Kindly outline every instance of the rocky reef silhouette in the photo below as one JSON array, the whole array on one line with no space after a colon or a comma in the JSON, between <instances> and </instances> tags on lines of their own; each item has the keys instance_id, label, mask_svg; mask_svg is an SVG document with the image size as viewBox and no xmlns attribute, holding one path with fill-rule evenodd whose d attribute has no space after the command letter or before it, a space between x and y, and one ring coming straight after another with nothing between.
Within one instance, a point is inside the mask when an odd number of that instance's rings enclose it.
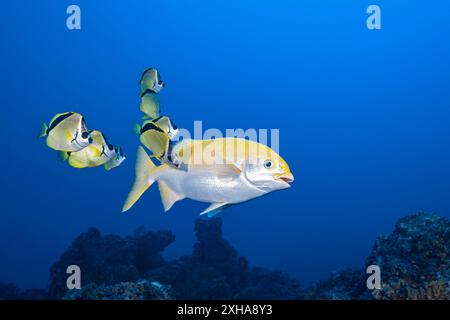
<instances>
[{"instance_id":1,"label":"rocky reef silhouette","mask_svg":"<svg viewBox=\"0 0 450 320\"><path fill-rule=\"evenodd\" d=\"M257 267L250 268L246 258L238 255L237 251L222 237L222 219L216 218L205 220L196 220L195 225L195 230L197 241L194 245L192 254L168 263L161 268L147 272L146 277L157 280L162 283L170 284L175 293L175 298L180 299L290 299L299 298L301 294L300 285L298 281L281 272Z\"/></svg>"},{"instance_id":2,"label":"rocky reef silhouette","mask_svg":"<svg viewBox=\"0 0 450 320\"><path fill-rule=\"evenodd\" d=\"M48 299L48 292L43 289L39 289L33 288L35 289L22 290L18 288L15 284L11 283L4 283L0 282L0 300L44 300Z\"/></svg>"},{"instance_id":3,"label":"rocky reef silhouette","mask_svg":"<svg viewBox=\"0 0 450 320\"><path fill-rule=\"evenodd\" d=\"M133 236L102 235L98 229L92 228L78 236L50 269L50 280L48 290L34 289L22 291L12 284L0 284L0 299L24 299L119 300L172 299L353 299L361 300L374 299L450 299L450 223L449 219L430 214L420 213L399 219L392 234L378 236L364 266L376 264L381 268L382 287L378 290L368 290L366 285L367 275L363 266L358 270L345 270L338 272L308 288L301 288L298 281L279 271L258 267L250 267L246 258L240 255L222 236L222 218L195 220L195 232L197 239L191 255L168 261L164 260L161 254L168 245L176 240L171 231L147 231L140 227ZM66 286L66 267L73 264L80 266L82 273L82 289L69 291Z\"/></svg>"},{"instance_id":4,"label":"rocky reef silhouette","mask_svg":"<svg viewBox=\"0 0 450 320\"><path fill-rule=\"evenodd\" d=\"M367 291L366 282L367 276L364 269L356 270L346 270L333 274L329 279L320 282L307 290L303 298L308 299L382 299L397 300L401 299L416 300L450 300L450 220L433 214L420 213L402 218L396 223L394 231L389 235L381 235L376 239L371 252L366 260L366 266L373 265L379 265L381 272L381 290Z\"/></svg>"},{"instance_id":5,"label":"rocky reef silhouette","mask_svg":"<svg viewBox=\"0 0 450 320\"><path fill-rule=\"evenodd\" d=\"M72 290L65 295L62 299L65 300L169 300L174 299L174 297L170 286L162 285L157 282L150 282L147 280L139 280L134 282L123 282L113 285L98 285L94 283L91 283L79 290Z\"/></svg>"},{"instance_id":6,"label":"rocky reef silhouette","mask_svg":"<svg viewBox=\"0 0 450 320\"><path fill-rule=\"evenodd\" d=\"M294 299L300 297L300 286L297 281L278 271L272 271L262 268L249 268L246 258L238 255L237 251L222 237L222 219L217 218L205 220L200 219L195 222L195 230L197 241L194 245L192 255L165 262L160 253L176 238L170 231L151 232L141 228L131 237L103 235L96 229L92 228L78 237L51 268L50 275L49 296L54 299L120 299L124 298L187 299L233 299L243 298ZM67 276L66 271L67 265L77 264L81 268L83 275L83 289L68 291L66 285Z\"/></svg>"},{"instance_id":7,"label":"rocky reef silhouette","mask_svg":"<svg viewBox=\"0 0 450 320\"><path fill-rule=\"evenodd\" d=\"M78 265L82 271L82 278L83 286L93 283L99 285L111 285L123 282L132 282L141 279L147 271L162 266L165 262L161 254L164 249L175 240L175 236L169 231L146 231L142 228L137 229L133 236L123 237L115 235L102 235L97 228L91 228L86 232L81 234L76 238L65 252L61 255L60 259L53 264L50 269L49 298L58 299L63 297L67 290L66 280L68 276L66 270L69 265Z\"/></svg>"},{"instance_id":8,"label":"rocky reef silhouette","mask_svg":"<svg viewBox=\"0 0 450 320\"><path fill-rule=\"evenodd\" d=\"M434 215L420 213L415 215L402 218L397 222L394 232L387 236L382 235L376 240L371 253L366 261L366 265L378 264L387 280L382 283L382 289L373 292L374 297L378 299L450 299L450 220Z\"/></svg>"}]
</instances>

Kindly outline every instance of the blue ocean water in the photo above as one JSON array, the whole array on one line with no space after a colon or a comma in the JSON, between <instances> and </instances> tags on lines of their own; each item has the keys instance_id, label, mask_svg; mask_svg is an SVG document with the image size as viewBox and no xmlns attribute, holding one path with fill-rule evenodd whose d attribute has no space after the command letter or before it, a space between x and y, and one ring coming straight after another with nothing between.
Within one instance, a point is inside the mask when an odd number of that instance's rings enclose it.
<instances>
[{"instance_id":1,"label":"blue ocean water","mask_svg":"<svg viewBox=\"0 0 450 320\"><path fill-rule=\"evenodd\" d=\"M178 237L165 254L169 258L189 253L194 240L193 223L206 204L185 200L177 203L169 213L164 213L157 188L152 187L129 213L121 214L120 209L133 181L135 152L139 142L131 127L140 119L138 81L143 68L154 66L159 69L167 86L161 93L161 108L181 127L192 129L194 120L202 120L204 128L280 128L280 154L289 164L296 179L292 188L232 207L220 214L224 220L224 237L253 264L283 270L305 283L325 278L330 272L346 267L362 266L375 238L381 233L390 232L398 218L421 210L450 217L450 80L449 3L443 0L427 3L416 1L188 1L22 1L0 2L2 145L1 168L0 281L14 282L23 287L46 287L48 280L48 268L78 234L93 225L106 233L130 234L141 224L152 230L169 229ZM120 167L108 172L102 169L77 170L61 164L55 154L37 135L41 123L63 111L79 111L86 117L88 128L103 130L113 143L122 145L129 158ZM375 2L382 9L382 29L371 31L366 28L366 8ZM70 31L66 27L66 8L71 4L79 4L82 14L82 29Z\"/></svg>"}]
</instances>

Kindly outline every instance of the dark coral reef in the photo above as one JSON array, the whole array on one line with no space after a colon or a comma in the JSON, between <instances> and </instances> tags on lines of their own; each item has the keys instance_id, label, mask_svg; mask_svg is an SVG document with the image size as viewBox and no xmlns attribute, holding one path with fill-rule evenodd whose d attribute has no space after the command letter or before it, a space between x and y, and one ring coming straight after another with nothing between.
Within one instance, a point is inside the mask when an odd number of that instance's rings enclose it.
<instances>
[{"instance_id":1,"label":"dark coral reef","mask_svg":"<svg viewBox=\"0 0 450 320\"><path fill-rule=\"evenodd\" d=\"M194 245L192 255L182 257L173 261L164 261L161 254L165 247L174 241L174 235L168 231L152 232L141 229L132 237L123 238L118 236L102 235L94 228L78 237L61 257L51 268L49 292L51 298L78 299L205 299L262 298L280 299L295 298L300 297L300 287L298 282L279 272L258 268L249 268L246 258L238 255L237 251L222 237L222 220L218 218L206 220L196 220L195 227L197 241ZM66 284L66 267L72 264L80 265L83 275L83 289L67 291Z\"/></svg>"},{"instance_id":2,"label":"dark coral reef","mask_svg":"<svg viewBox=\"0 0 450 320\"><path fill-rule=\"evenodd\" d=\"M150 282L147 280L140 280L133 282L123 282L113 285L99 285L92 283L82 287L80 290L72 290L66 293L66 295L61 299L66 300L169 300L174 299L174 297L170 286L162 285L157 282Z\"/></svg>"},{"instance_id":3,"label":"dark coral reef","mask_svg":"<svg viewBox=\"0 0 450 320\"><path fill-rule=\"evenodd\" d=\"M18 288L15 284L9 283L4 283L0 282L0 300L44 300L48 299L48 295L46 290L40 289L34 289L22 290Z\"/></svg>"},{"instance_id":4,"label":"dark coral reef","mask_svg":"<svg viewBox=\"0 0 450 320\"><path fill-rule=\"evenodd\" d=\"M450 299L450 223L449 219L426 213L419 213L400 219L396 224L394 231L389 235L380 235L374 244L371 252L366 260L366 266L373 265L379 266L381 271L381 289L370 291L366 288L367 275L363 269L354 271L346 270L332 275L328 280L322 281L306 291L305 298L316 299L388 299L431 300Z\"/></svg>"},{"instance_id":5,"label":"dark coral reef","mask_svg":"<svg viewBox=\"0 0 450 320\"><path fill-rule=\"evenodd\" d=\"M394 232L387 236L382 235L376 240L371 253L366 261L367 265L377 264L380 268L384 279L381 290L374 291L374 296L378 299L450 299L450 220L434 215L419 213L399 220L396 224Z\"/></svg>"},{"instance_id":6,"label":"dark coral reef","mask_svg":"<svg viewBox=\"0 0 450 320\"><path fill-rule=\"evenodd\" d=\"M262 268L250 268L246 258L238 255L237 251L222 237L222 219L215 218L207 220L197 220L195 224L195 231L197 239L191 256L182 257L157 270L152 270L146 274L148 278L155 279L160 282L170 284L174 291L176 299L289 299L300 298L300 286L298 282L279 271L273 271Z\"/></svg>"},{"instance_id":7,"label":"dark coral reef","mask_svg":"<svg viewBox=\"0 0 450 320\"><path fill-rule=\"evenodd\" d=\"M366 266L377 264L381 271L381 290L368 290L366 285L367 275L364 269L356 270L345 270L332 274L329 278L303 290L297 281L279 271L249 266L247 259L239 254L222 236L222 218L195 221L195 230L197 241L194 245L192 255L165 262L161 254L176 238L170 231L146 231L140 227L133 236L102 235L97 229L92 228L78 236L71 245L51 267L48 292L38 289L22 291L12 284L0 284L0 299L48 299L91 300L118 299L122 300L167 299L371 299L450 299L450 220L430 214L420 213L399 219L392 234L379 236L366 260ZM66 267L74 264L80 266L82 273L82 290L68 290L66 286Z\"/></svg>"},{"instance_id":8,"label":"dark coral reef","mask_svg":"<svg viewBox=\"0 0 450 320\"><path fill-rule=\"evenodd\" d=\"M363 269L356 270L346 269L341 271L331 274L329 278L320 282L305 290L303 297L303 299L312 300L369 300L373 299L371 294L366 285L367 276Z\"/></svg>"},{"instance_id":9,"label":"dark coral reef","mask_svg":"<svg viewBox=\"0 0 450 320\"><path fill-rule=\"evenodd\" d=\"M91 227L87 232L80 234L66 251L61 255L60 259L51 266L50 273L49 294L50 298L62 298L67 291L66 280L68 276L66 272L68 265L78 265L82 273L82 285L94 283L100 285L110 285L139 280L148 270L162 266L165 262L160 253L175 240L175 236L169 231L145 231L141 228L136 231L135 235L127 237L122 237L115 235L101 235L100 231Z\"/></svg>"}]
</instances>

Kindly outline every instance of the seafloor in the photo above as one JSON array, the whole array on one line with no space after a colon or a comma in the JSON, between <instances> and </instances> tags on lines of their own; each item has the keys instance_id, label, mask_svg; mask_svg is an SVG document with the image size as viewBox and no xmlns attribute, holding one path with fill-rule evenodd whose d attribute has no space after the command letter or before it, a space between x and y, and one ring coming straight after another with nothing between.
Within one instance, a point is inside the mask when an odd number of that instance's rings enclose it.
<instances>
[{"instance_id":1,"label":"seafloor","mask_svg":"<svg viewBox=\"0 0 450 320\"><path fill-rule=\"evenodd\" d=\"M102 235L98 229L92 228L78 236L50 269L50 282L47 290L39 289L20 290L13 284L0 283L0 299L139 299L314 299L450 299L450 219L431 214L420 213L399 219L392 234L378 236L371 251L359 270L344 270L333 274L325 280L303 289L298 281L279 271L258 267L250 267L246 258L240 255L222 236L222 218L195 221L195 232L197 239L191 255L168 261L164 260L161 254L168 245L175 241L175 236L169 231L147 231L142 228L138 229L133 236ZM79 265L83 273L83 286L81 290L68 290L66 286L66 267L73 264ZM366 284L367 275L364 267L375 264L379 266L382 273L381 289L368 290Z\"/></svg>"}]
</instances>

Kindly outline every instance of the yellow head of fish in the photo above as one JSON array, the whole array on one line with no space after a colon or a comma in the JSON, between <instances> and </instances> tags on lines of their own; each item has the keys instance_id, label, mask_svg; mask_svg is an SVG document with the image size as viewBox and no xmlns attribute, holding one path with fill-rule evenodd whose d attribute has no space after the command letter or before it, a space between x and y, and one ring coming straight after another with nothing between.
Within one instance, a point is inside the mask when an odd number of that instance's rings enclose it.
<instances>
[{"instance_id":1,"label":"yellow head of fish","mask_svg":"<svg viewBox=\"0 0 450 320\"><path fill-rule=\"evenodd\" d=\"M264 145L249 141L249 149L252 149L252 144L254 150L247 155L245 151L236 158L243 157L243 173L249 182L259 189L268 192L289 188L294 179L293 175L286 161L273 150L270 148Z\"/></svg>"}]
</instances>

